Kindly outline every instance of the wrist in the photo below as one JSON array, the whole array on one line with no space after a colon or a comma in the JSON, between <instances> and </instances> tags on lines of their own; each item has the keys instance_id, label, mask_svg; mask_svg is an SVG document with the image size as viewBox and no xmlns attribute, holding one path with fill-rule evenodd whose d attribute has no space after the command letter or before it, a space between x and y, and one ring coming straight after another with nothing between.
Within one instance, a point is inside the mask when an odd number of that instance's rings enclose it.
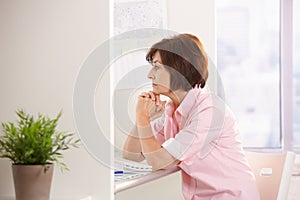
<instances>
[{"instance_id":1,"label":"wrist","mask_svg":"<svg viewBox=\"0 0 300 200\"><path fill-rule=\"evenodd\" d=\"M141 127L149 126L150 124L150 116L142 115L137 115L136 118L136 122L137 126L143 126Z\"/></svg>"}]
</instances>

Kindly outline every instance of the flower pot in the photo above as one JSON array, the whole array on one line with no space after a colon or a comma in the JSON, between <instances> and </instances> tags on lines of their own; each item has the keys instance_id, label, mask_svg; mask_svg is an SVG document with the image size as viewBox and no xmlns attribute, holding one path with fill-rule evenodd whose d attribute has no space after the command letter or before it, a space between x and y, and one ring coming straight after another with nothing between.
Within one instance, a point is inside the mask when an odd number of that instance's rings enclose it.
<instances>
[{"instance_id":1,"label":"flower pot","mask_svg":"<svg viewBox=\"0 0 300 200\"><path fill-rule=\"evenodd\" d=\"M15 189L16 200L49 200L50 198L50 194L51 184L53 172L53 164L50 164L45 166L43 165L12 165L13 176ZM48 169L45 173L44 171L44 167L47 167Z\"/></svg>"}]
</instances>

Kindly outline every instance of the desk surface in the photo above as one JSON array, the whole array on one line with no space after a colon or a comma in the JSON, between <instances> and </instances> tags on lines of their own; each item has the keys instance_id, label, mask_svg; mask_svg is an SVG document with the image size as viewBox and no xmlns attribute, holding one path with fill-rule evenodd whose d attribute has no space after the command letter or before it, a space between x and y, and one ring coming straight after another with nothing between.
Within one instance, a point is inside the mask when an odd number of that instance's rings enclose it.
<instances>
[{"instance_id":1,"label":"desk surface","mask_svg":"<svg viewBox=\"0 0 300 200\"><path fill-rule=\"evenodd\" d=\"M133 179L121 181L119 182L115 182L115 193L116 193L132 188L148 182L155 180L160 178L171 174L176 172L180 170L180 168L176 166L173 167L165 170L160 170L144 175L138 177Z\"/></svg>"}]
</instances>

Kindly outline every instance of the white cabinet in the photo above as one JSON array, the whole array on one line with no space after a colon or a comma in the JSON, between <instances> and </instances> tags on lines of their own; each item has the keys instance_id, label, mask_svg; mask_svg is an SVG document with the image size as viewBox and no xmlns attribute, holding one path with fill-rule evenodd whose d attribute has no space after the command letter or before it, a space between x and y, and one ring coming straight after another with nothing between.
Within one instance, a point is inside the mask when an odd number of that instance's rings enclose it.
<instances>
[{"instance_id":1,"label":"white cabinet","mask_svg":"<svg viewBox=\"0 0 300 200\"><path fill-rule=\"evenodd\" d=\"M133 200L137 199L150 200L184 200L184 198L182 194L181 181L181 173L182 172L178 171L176 172L171 174L155 180L123 191L119 192L115 195L115 199L118 200Z\"/></svg>"}]
</instances>

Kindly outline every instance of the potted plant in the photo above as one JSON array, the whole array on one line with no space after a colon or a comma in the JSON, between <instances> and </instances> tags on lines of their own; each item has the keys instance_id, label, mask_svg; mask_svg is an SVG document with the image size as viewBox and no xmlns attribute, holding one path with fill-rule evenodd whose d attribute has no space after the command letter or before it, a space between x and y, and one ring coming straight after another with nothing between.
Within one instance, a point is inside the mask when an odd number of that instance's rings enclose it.
<instances>
[{"instance_id":1,"label":"potted plant","mask_svg":"<svg viewBox=\"0 0 300 200\"><path fill-rule=\"evenodd\" d=\"M58 132L56 129L58 121L62 115L61 111L54 120L39 113L36 118L22 110L15 111L19 120L15 122L2 123L2 129L3 133L0 137L0 158L7 158L11 160L15 190L16 200L49 200L53 168L53 163L55 162L59 165L61 170L68 170L67 166L60 160L63 158L62 152L69 149L71 147L77 147L79 140L74 138L74 134L67 132Z\"/></svg>"}]
</instances>

